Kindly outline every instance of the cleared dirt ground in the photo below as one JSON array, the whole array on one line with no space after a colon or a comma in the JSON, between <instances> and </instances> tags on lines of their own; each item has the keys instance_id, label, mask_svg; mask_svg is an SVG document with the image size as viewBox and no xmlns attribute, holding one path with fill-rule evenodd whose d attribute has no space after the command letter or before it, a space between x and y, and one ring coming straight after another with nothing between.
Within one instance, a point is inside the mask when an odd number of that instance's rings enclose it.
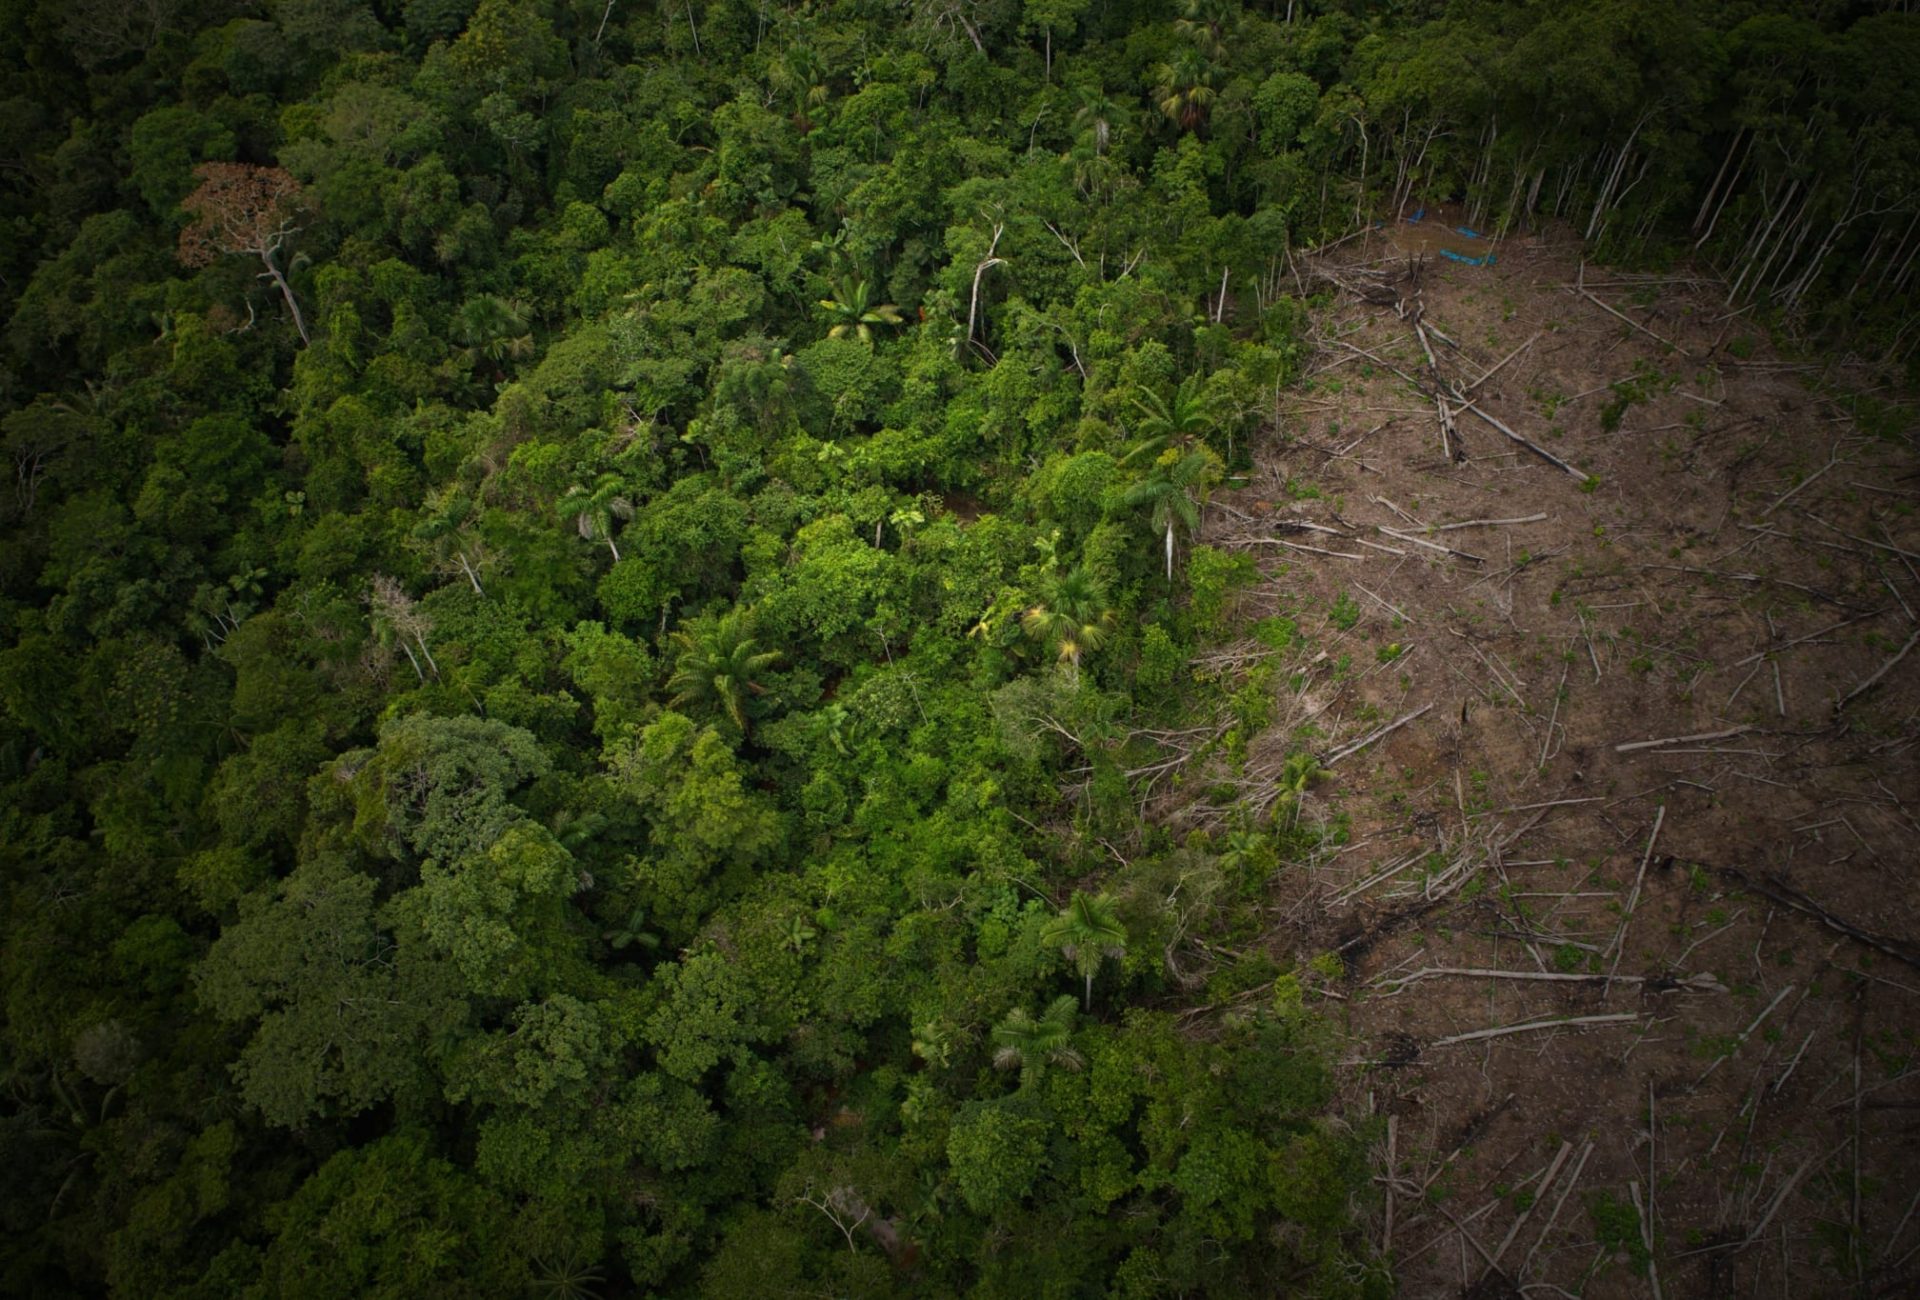
<instances>
[{"instance_id":1,"label":"cleared dirt ground","mask_svg":"<svg viewBox=\"0 0 1920 1300\"><path fill-rule=\"evenodd\" d=\"M1279 720L1253 747L1247 780L1272 782L1289 752L1341 755L1305 802L1305 816L1347 825L1347 842L1278 882L1269 946L1292 960L1337 952L1346 972L1324 988L1347 1029L1353 1109L1385 1117L1372 1230L1391 1248L1405 1295L1920 1295L1920 821L1920 520L1920 471L1901 404L1867 377L1787 361L1706 275L1633 276L1584 267L1570 236L1504 239L1493 267L1409 261L1384 231L1299 266L1306 288L1333 288L1308 389L1284 395L1253 478L1210 503L1202 541L1254 554L1264 575L1243 614L1292 619L1303 635L1286 651L1251 640L1212 659L1219 671L1278 664ZM1197 780L1155 796L1174 824L1211 817ZM1493 427L1484 413L1573 469L1557 467ZM1445 394L1454 432L1444 443L1433 393Z\"/></svg>"}]
</instances>

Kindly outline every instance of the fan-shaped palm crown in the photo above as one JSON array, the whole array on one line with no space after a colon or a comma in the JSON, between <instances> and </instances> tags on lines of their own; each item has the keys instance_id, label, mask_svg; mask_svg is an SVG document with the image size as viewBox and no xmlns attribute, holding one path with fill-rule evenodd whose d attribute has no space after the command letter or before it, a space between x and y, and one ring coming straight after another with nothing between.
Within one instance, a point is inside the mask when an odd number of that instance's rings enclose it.
<instances>
[{"instance_id":1,"label":"fan-shaped palm crown","mask_svg":"<svg viewBox=\"0 0 1920 1300\"><path fill-rule=\"evenodd\" d=\"M1083 1056L1070 1045L1071 1030L1077 1011L1076 1001L1069 995L1060 995L1036 1018L1022 1008L1013 1009L992 1031L995 1067L1004 1070L1020 1069L1023 1083L1036 1079L1047 1064L1071 1070L1083 1068Z\"/></svg>"},{"instance_id":2,"label":"fan-shaped palm crown","mask_svg":"<svg viewBox=\"0 0 1920 1300\"><path fill-rule=\"evenodd\" d=\"M874 325L897 325L903 322L899 309L893 304L872 302L871 288L864 278L853 276L835 279L832 283L833 297L820 300L819 304L833 322L829 329L829 337L841 338L853 335L871 346Z\"/></svg>"},{"instance_id":3,"label":"fan-shaped palm crown","mask_svg":"<svg viewBox=\"0 0 1920 1300\"><path fill-rule=\"evenodd\" d=\"M1177 52L1171 61L1158 66L1154 98L1162 113L1184 131L1197 131L1206 124L1216 92L1213 84L1218 70L1201 49L1188 47Z\"/></svg>"},{"instance_id":4,"label":"fan-shaped palm crown","mask_svg":"<svg viewBox=\"0 0 1920 1300\"><path fill-rule=\"evenodd\" d=\"M1027 635L1050 646L1061 661L1068 663L1076 676L1084 653L1099 649L1111 635L1116 619L1115 611L1107 605L1105 589L1083 566L1078 566L1055 579L1047 598L1026 610L1022 617L1022 626Z\"/></svg>"},{"instance_id":5,"label":"fan-shaped palm crown","mask_svg":"<svg viewBox=\"0 0 1920 1300\"><path fill-rule=\"evenodd\" d=\"M676 693L669 702L674 709L716 707L744 733L750 726L745 706L750 697L766 693L758 678L781 657L779 652L758 650L751 611L736 608L716 619L672 634L679 658L667 686Z\"/></svg>"}]
</instances>

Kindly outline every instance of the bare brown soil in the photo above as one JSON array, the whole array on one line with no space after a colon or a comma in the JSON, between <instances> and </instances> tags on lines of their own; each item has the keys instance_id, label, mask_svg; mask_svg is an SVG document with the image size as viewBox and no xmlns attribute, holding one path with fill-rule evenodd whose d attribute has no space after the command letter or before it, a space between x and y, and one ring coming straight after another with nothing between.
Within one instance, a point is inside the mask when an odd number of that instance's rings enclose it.
<instances>
[{"instance_id":1,"label":"bare brown soil","mask_svg":"<svg viewBox=\"0 0 1920 1300\"><path fill-rule=\"evenodd\" d=\"M1320 272L1339 284L1306 392L1285 395L1253 481L1215 495L1202 541L1255 554L1266 579L1243 613L1294 619L1303 638L1279 653L1251 640L1210 657L1216 671L1278 663L1279 713L1239 779L1256 800L1291 751L1330 755L1419 710L1417 717L1336 762L1305 811L1349 837L1282 881L1270 945L1298 963L1335 951L1347 969L1324 993L1346 1027L1353 1108L1389 1119L1374 1153L1380 1200L1365 1210L1409 1296L1920 1295L1920 884L1920 646L1920 464L1904 432L1860 429L1846 398L1873 381L1786 361L1705 276L1640 277L1585 268L1570 237L1505 239L1491 269L1430 261L1415 286L1402 253L1378 236L1340 249ZM1443 451L1430 364L1409 320L1424 320L1441 385L1469 391L1477 407L1598 482L1585 486L1451 400L1461 461ZM1199 824L1218 817L1199 781L1158 792L1163 817Z\"/></svg>"}]
</instances>

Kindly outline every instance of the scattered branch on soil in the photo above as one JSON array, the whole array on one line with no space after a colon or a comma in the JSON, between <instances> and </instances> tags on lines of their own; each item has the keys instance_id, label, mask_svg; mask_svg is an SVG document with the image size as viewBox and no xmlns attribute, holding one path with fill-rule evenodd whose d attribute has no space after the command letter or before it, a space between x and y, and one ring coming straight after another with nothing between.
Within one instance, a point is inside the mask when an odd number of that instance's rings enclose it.
<instances>
[{"instance_id":1,"label":"scattered branch on soil","mask_svg":"<svg viewBox=\"0 0 1920 1300\"><path fill-rule=\"evenodd\" d=\"M1729 738L1745 734L1754 730L1751 726L1743 725L1733 728L1711 733L1701 733L1643 741L1616 744L1613 748L1617 754L1657 748L1683 743L1702 742Z\"/></svg>"},{"instance_id":2,"label":"scattered branch on soil","mask_svg":"<svg viewBox=\"0 0 1920 1300\"><path fill-rule=\"evenodd\" d=\"M1856 698L1872 688L1913 649L1914 645L1920 641L1920 632L1916 632L1904 645L1871 676L1857 686L1838 702L1835 707L1836 714L1841 711Z\"/></svg>"},{"instance_id":3,"label":"scattered branch on soil","mask_svg":"<svg viewBox=\"0 0 1920 1300\"><path fill-rule=\"evenodd\" d=\"M1539 1030L1630 1022L1640 1020L1638 1013L1612 1013L1579 1017L1547 1019L1485 1029L1435 1040L1429 1046L1440 1047Z\"/></svg>"},{"instance_id":4,"label":"scattered branch on soil","mask_svg":"<svg viewBox=\"0 0 1920 1300\"><path fill-rule=\"evenodd\" d=\"M1323 761L1323 765L1329 767L1358 752L1425 714L1434 707L1431 702L1351 744L1334 751Z\"/></svg>"}]
</instances>

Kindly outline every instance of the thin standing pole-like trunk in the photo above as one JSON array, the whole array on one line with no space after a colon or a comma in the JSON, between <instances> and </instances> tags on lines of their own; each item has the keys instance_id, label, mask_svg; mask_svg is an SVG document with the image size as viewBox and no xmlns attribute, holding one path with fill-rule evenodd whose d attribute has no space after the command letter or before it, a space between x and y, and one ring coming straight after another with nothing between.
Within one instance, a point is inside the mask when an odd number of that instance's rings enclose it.
<instances>
[{"instance_id":1,"label":"thin standing pole-like trunk","mask_svg":"<svg viewBox=\"0 0 1920 1300\"><path fill-rule=\"evenodd\" d=\"M1911 250L1907 252L1906 259L1901 265L1892 283L1892 288L1896 293L1901 291L1913 269L1916 254L1920 254L1920 241L1915 241ZM1902 250L1906 250L1906 240L1903 236ZM1913 229L1910 223L1909 232Z\"/></svg>"},{"instance_id":2,"label":"thin standing pole-like trunk","mask_svg":"<svg viewBox=\"0 0 1920 1300\"><path fill-rule=\"evenodd\" d=\"M456 552L462 567L476 594L485 595L481 585L463 550Z\"/></svg>"},{"instance_id":3,"label":"thin standing pole-like trunk","mask_svg":"<svg viewBox=\"0 0 1920 1300\"><path fill-rule=\"evenodd\" d=\"M1170 519L1165 528L1165 551L1167 580L1171 584L1173 577L1174 539L1174 529Z\"/></svg>"},{"instance_id":4,"label":"thin standing pole-like trunk","mask_svg":"<svg viewBox=\"0 0 1920 1300\"><path fill-rule=\"evenodd\" d=\"M1616 156L1613 167L1599 193L1584 237L1591 240L1602 223L1602 219L1610 204L1610 197L1624 170L1634 142L1640 130L1651 116L1651 111L1637 122Z\"/></svg>"},{"instance_id":5,"label":"thin standing pole-like trunk","mask_svg":"<svg viewBox=\"0 0 1920 1300\"><path fill-rule=\"evenodd\" d=\"M440 675L439 670L422 633L416 631L414 635L422 655L426 660L429 667L434 671L437 679Z\"/></svg>"},{"instance_id":6,"label":"thin standing pole-like trunk","mask_svg":"<svg viewBox=\"0 0 1920 1300\"><path fill-rule=\"evenodd\" d=\"M1362 219L1362 207L1365 199L1369 140L1364 122L1356 116L1351 118L1359 129L1362 142L1362 156L1354 219L1354 225L1358 227Z\"/></svg>"},{"instance_id":7,"label":"thin standing pole-like trunk","mask_svg":"<svg viewBox=\"0 0 1920 1300\"><path fill-rule=\"evenodd\" d=\"M1804 191L1801 203L1792 220L1780 229L1779 237L1772 241L1771 248L1755 273L1749 291L1754 296L1761 294L1763 284L1776 259L1796 230L1804 237L1806 217L1818 191L1810 184Z\"/></svg>"},{"instance_id":8,"label":"thin standing pole-like trunk","mask_svg":"<svg viewBox=\"0 0 1920 1300\"><path fill-rule=\"evenodd\" d=\"M1769 239L1775 226L1789 205L1800 183L1796 177L1787 185L1786 192L1758 235L1752 240L1742 254L1742 258L1746 263L1731 288L1727 303L1730 307L1738 299L1741 288L1752 268L1759 251Z\"/></svg>"},{"instance_id":9,"label":"thin standing pole-like trunk","mask_svg":"<svg viewBox=\"0 0 1920 1300\"><path fill-rule=\"evenodd\" d=\"M292 316L296 329L302 340L303 346L310 346L311 340L300 309L290 284L272 259L272 248L268 248L261 251L261 258L267 269L267 273L280 290Z\"/></svg>"},{"instance_id":10,"label":"thin standing pole-like trunk","mask_svg":"<svg viewBox=\"0 0 1920 1300\"><path fill-rule=\"evenodd\" d=\"M398 643L406 654L416 673L417 678L424 684L424 673L421 668L419 661L403 638Z\"/></svg>"},{"instance_id":11,"label":"thin standing pole-like trunk","mask_svg":"<svg viewBox=\"0 0 1920 1300\"><path fill-rule=\"evenodd\" d=\"M1721 215L1743 176L1752 157L1753 133L1747 135L1747 147L1742 153L1738 167L1720 195L1710 218L1695 244L1696 249L1702 247L1712 236Z\"/></svg>"},{"instance_id":12,"label":"thin standing pole-like trunk","mask_svg":"<svg viewBox=\"0 0 1920 1300\"><path fill-rule=\"evenodd\" d=\"M1728 170L1746 135L1747 129L1744 125L1738 128L1714 180L1705 194L1700 208L1690 228L1698 232L1707 220L1722 181L1726 179Z\"/></svg>"},{"instance_id":13,"label":"thin standing pole-like trunk","mask_svg":"<svg viewBox=\"0 0 1920 1300\"><path fill-rule=\"evenodd\" d=\"M610 527L605 534L607 543L615 563L620 562L621 558Z\"/></svg>"}]
</instances>

